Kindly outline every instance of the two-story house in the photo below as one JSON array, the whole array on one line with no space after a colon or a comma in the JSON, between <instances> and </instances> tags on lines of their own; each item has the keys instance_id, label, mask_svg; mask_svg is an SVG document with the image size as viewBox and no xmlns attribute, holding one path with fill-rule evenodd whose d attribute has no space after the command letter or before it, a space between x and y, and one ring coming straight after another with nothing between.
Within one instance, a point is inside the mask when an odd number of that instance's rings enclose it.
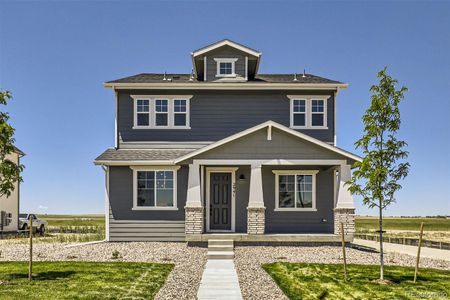
<instances>
[{"instance_id":1,"label":"two-story house","mask_svg":"<svg viewBox=\"0 0 450 300\"><path fill-rule=\"evenodd\" d=\"M140 74L107 82L103 85L113 90L115 97L116 118L115 147L107 150L96 159L95 164L103 166L106 176L106 234L109 241L205 241L209 238L225 235L239 241L337 241L342 221L348 240L352 240L354 230L354 201L344 184L351 177L351 166L361 158L335 146L336 96L341 89L347 88L347 84L309 74L258 74L261 52L228 40L224 40L191 52L193 68L192 74Z\"/></svg>"}]
</instances>

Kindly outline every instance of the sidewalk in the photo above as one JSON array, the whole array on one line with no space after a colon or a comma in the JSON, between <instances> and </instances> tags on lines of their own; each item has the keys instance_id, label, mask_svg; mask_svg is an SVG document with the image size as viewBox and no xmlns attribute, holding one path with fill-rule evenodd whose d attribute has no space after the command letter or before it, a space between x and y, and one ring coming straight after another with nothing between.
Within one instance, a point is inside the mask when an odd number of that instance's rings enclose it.
<instances>
[{"instance_id":1,"label":"sidewalk","mask_svg":"<svg viewBox=\"0 0 450 300\"><path fill-rule=\"evenodd\" d=\"M411 255L413 256L417 256L417 252L418 248L417 246L413 246L398 244L383 242L384 252L392 252ZM421 257L450 261L450 250L445 250L423 247L421 247ZM362 246L374 248L379 252L379 242L375 241L366 240L360 239L354 239L353 244L361 245Z\"/></svg>"},{"instance_id":2,"label":"sidewalk","mask_svg":"<svg viewBox=\"0 0 450 300\"><path fill-rule=\"evenodd\" d=\"M219 259L211 260L209 259L206 264L198 292L197 299L201 300L212 299L241 300L242 298L237 275L234 264L233 259Z\"/></svg>"}]
</instances>

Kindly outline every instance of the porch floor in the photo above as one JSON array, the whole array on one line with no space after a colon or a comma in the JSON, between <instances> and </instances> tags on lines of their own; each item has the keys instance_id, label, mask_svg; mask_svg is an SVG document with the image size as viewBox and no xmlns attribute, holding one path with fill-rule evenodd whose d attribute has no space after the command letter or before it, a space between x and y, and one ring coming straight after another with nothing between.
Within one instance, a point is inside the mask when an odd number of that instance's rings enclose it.
<instances>
[{"instance_id":1,"label":"porch floor","mask_svg":"<svg viewBox=\"0 0 450 300\"><path fill-rule=\"evenodd\" d=\"M244 233L206 233L202 234L186 234L186 241L191 242L206 242L210 239L228 240L232 240L238 242L293 242L330 243L341 242L341 236L334 234L319 234L321 233L313 234L273 234L251 235ZM353 242L353 235L349 235L345 237L345 242Z\"/></svg>"}]
</instances>

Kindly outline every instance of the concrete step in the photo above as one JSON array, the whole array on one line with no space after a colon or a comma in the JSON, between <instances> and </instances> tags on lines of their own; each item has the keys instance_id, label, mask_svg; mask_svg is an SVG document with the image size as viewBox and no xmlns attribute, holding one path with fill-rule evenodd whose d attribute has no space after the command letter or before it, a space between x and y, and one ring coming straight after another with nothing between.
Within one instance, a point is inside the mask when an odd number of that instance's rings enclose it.
<instances>
[{"instance_id":1,"label":"concrete step","mask_svg":"<svg viewBox=\"0 0 450 300\"><path fill-rule=\"evenodd\" d=\"M234 249L233 245L208 245L208 251L212 251L210 252L217 251L233 251Z\"/></svg>"},{"instance_id":2,"label":"concrete step","mask_svg":"<svg viewBox=\"0 0 450 300\"><path fill-rule=\"evenodd\" d=\"M234 252L232 251L208 251L207 256L208 259L233 259L234 257Z\"/></svg>"},{"instance_id":3,"label":"concrete step","mask_svg":"<svg viewBox=\"0 0 450 300\"><path fill-rule=\"evenodd\" d=\"M229 239L221 239L223 240L215 239L212 239L208 240L208 246L212 245L229 246L233 246L234 244L233 240Z\"/></svg>"}]
</instances>

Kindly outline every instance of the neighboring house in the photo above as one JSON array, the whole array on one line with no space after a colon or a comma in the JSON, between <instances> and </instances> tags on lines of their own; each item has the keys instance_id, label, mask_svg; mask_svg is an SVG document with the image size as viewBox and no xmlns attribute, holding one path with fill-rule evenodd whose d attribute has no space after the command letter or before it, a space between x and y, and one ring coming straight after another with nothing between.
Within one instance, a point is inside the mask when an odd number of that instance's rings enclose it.
<instances>
[{"instance_id":1,"label":"neighboring house","mask_svg":"<svg viewBox=\"0 0 450 300\"><path fill-rule=\"evenodd\" d=\"M190 53L194 71L190 74L140 74L104 83L105 87L112 89L115 95L116 122L115 145L96 158L95 163L104 166L106 177L106 234L109 241L204 241L209 238L232 233L234 239L244 241L339 241L340 222L344 223L347 239L352 240L354 231L354 203L351 195L343 185L350 177L352 165L361 158L335 146L335 117L336 97L340 89L347 88L347 84L308 74L258 74L261 52L228 40L223 40Z\"/></svg>"},{"instance_id":2,"label":"neighboring house","mask_svg":"<svg viewBox=\"0 0 450 300\"><path fill-rule=\"evenodd\" d=\"M9 197L5 195L0 197L0 218L3 213L3 220L5 223L1 224L2 220L0 219L0 231L2 226L5 233L6 232L17 231L19 224L19 212L20 190L20 184L21 183L17 182L14 189ZM17 148L14 149L16 150L5 158L17 164L21 163L19 159L25 155L22 151Z\"/></svg>"}]
</instances>

